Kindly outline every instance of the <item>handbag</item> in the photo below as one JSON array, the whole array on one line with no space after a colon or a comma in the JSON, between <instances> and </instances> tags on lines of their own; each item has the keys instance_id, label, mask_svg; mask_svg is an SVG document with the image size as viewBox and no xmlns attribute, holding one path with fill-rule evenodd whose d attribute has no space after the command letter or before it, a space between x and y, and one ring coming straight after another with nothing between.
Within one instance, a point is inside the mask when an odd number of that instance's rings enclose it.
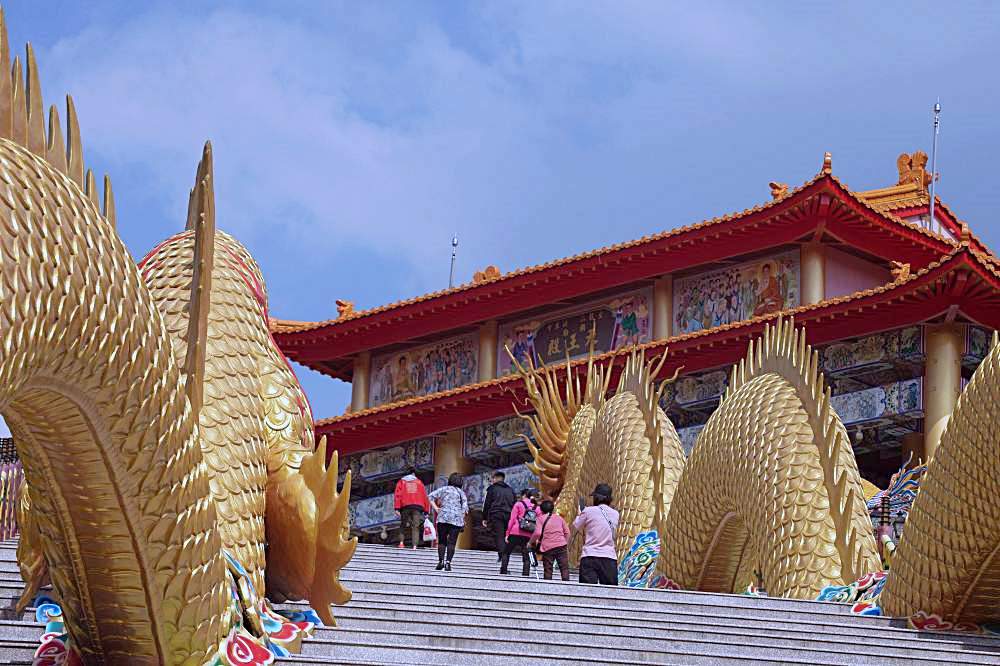
<instances>
[{"instance_id":1,"label":"handbag","mask_svg":"<svg viewBox=\"0 0 1000 666\"><path fill-rule=\"evenodd\" d=\"M437 538L436 528L428 517L425 517L423 525L423 540L426 542L434 542Z\"/></svg>"},{"instance_id":2,"label":"handbag","mask_svg":"<svg viewBox=\"0 0 1000 666\"><path fill-rule=\"evenodd\" d=\"M525 532L534 532L537 524L537 516L534 508L528 508L527 504L522 502L526 508L525 514L519 519L518 525L519 529Z\"/></svg>"}]
</instances>

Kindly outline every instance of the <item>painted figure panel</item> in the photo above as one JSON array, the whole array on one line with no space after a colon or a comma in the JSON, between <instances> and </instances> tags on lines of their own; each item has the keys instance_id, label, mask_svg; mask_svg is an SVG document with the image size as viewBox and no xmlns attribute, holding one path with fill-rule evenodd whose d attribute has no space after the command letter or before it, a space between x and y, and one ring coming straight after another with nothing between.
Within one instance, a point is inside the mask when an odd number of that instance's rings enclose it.
<instances>
[{"instance_id":1,"label":"painted figure panel","mask_svg":"<svg viewBox=\"0 0 1000 666\"><path fill-rule=\"evenodd\" d=\"M666 386L660 404L665 411L674 406L683 407L719 399L725 391L728 381L728 373L722 370L696 375L687 375Z\"/></svg>"},{"instance_id":2,"label":"painted figure panel","mask_svg":"<svg viewBox=\"0 0 1000 666\"><path fill-rule=\"evenodd\" d=\"M800 282L799 252L792 251L761 259L676 280L674 284L673 313L676 333L688 333L736 322L798 306L800 302L799 286Z\"/></svg>"},{"instance_id":3,"label":"painted figure panel","mask_svg":"<svg viewBox=\"0 0 1000 666\"><path fill-rule=\"evenodd\" d=\"M861 423L889 416L913 413L922 410L922 379L916 378L831 397L831 404L845 425Z\"/></svg>"},{"instance_id":4,"label":"painted figure panel","mask_svg":"<svg viewBox=\"0 0 1000 666\"><path fill-rule=\"evenodd\" d=\"M478 341L475 335L466 335L436 343L372 358L372 378L368 404L375 406L451 389L473 382L478 378Z\"/></svg>"},{"instance_id":5,"label":"painted figure panel","mask_svg":"<svg viewBox=\"0 0 1000 666\"><path fill-rule=\"evenodd\" d=\"M919 356L923 353L923 330L919 325L869 336L855 341L833 344L821 350L822 366L824 372L833 373L885 363L894 359L907 359Z\"/></svg>"},{"instance_id":6,"label":"painted figure panel","mask_svg":"<svg viewBox=\"0 0 1000 666\"><path fill-rule=\"evenodd\" d=\"M479 424L465 428L463 432L463 454L467 457L475 457L500 450L512 450L526 448L522 435L530 438L531 434L527 421L518 417L511 417L501 420Z\"/></svg>"},{"instance_id":7,"label":"painted figure panel","mask_svg":"<svg viewBox=\"0 0 1000 666\"><path fill-rule=\"evenodd\" d=\"M617 295L609 299L561 311L548 316L502 325L500 331L498 350L498 376L511 374L512 366L505 347L523 364L531 359L537 364L542 363L549 364L564 361L568 355L572 359L585 357L592 341L596 352L604 352L651 341L651 289Z\"/></svg>"}]
</instances>

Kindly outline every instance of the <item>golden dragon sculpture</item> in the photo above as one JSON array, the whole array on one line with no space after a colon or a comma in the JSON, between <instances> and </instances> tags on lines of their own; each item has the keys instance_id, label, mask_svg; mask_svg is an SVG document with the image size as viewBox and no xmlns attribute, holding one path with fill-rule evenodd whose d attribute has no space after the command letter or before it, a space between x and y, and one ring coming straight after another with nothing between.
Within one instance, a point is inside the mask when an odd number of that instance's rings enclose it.
<instances>
[{"instance_id":1,"label":"golden dragon sculpture","mask_svg":"<svg viewBox=\"0 0 1000 666\"><path fill-rule=\"evenodd\" d=\"M19 58L10 63L6 27L0 14L0 71L14 71L0 80L0 410L12 430L25 471L27 494L21 503L23 537L19 557L30 593L48 576L63 610L71 641L86 663L202 664L216 658L234 624L228 558L235 558L248 583L274 600L308 599L324 622L333 623L329 603L344 603L351 595L339 583L338 572L352 556L356 541L345 539L350 480L337 492L336 456L328 469L324 441L314 453L311 411L293 372L269 335L266 291L259 268L241 244L215 228L212 153L207 144L191 192L186 230L160 244L137 265L115 231L114 203L108 178L101 199L92 172L85 170L75 109L68 97L68 147L64 142L57 112L52 106L46 136L36 61L29 44L24 75ZM259 636L259 621L248 628Z\"/></svg>"},{"instance_id":2,"label":"golden dragon sculpture","mask_svg":"<svg viewBox=\"0 0 1000 666\"><path fill-rule=\"evenodd\" d=\"M543 492L556 497L558 511L569 520L577 514L577 501L597 482L612 482L623 518L616 543L620 558L636 535L654 528L664 541L656 569L680 588L720 592L740 592L759 575L774 596L813 599L828 586L844 586L882 568L864 500L873 488L861 480L846 430L831 405L831 393L819 368L818 355L791 319L779 319L750 344L746 358L733 368L726 393L706 424L689 459L683 460L673 427L657 404L653 382L663 362L644 364L637 349L628 356L615 396L605 399L611 368L589 359L584 386L567 362L564 382L556 369L517 365L535 414L527 416L534 439L530 446ZM1000 486L991 464L1000 454L1000 345L995 344L963 394L918 492L879 601L886 615L910 616L920 611L956 624L997 620L1000 612Z\"/></svg>"}]
</instances>

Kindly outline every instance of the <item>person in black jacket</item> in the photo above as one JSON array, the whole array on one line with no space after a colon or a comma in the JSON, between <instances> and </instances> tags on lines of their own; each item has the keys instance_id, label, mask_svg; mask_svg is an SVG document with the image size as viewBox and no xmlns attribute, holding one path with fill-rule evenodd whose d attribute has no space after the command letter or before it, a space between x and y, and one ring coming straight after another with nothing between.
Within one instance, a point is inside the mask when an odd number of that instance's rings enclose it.
<instances>
[{"instance_id":1,"label":"person in black jacket","mask_svg":"<svg viewBox=\"0 0 1000 666\"><path fill-rule=\"evenodd\" d=\"M505 483L505 474L499 470L492 475L492 483L487 491L483 506L483 526L488 528L494 537L498 554L498 562L506 546L506 528L516 499L513 489Z\"/></svg>"}]
</instances>

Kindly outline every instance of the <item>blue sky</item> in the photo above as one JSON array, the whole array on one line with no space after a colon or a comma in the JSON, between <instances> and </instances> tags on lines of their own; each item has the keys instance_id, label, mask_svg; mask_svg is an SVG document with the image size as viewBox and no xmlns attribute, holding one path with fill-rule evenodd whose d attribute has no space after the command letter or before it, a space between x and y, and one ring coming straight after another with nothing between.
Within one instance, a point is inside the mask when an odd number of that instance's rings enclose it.
<instances>
[{"instance_id":1,"label":"blue sky","mask_svg":"<svg viewBox=\"0 0 1000 666\"><path fill-rule=\"evenodd\" d=\"M1000 62L999 4L970 2L794 3L540 2L458 2L248 3L17 2L5 4L11 40L19 51L29 39L37 50L47 104L74 94L88 163L114 180L120 232L136 257L183 226L187 194L204 139L215 144L218 224L248 245L265 272L274 317L321 320L335 315L336 297L369 307L447 286L450 236L461 237L457 273L462 282L490 262L508 270L745 208L767 200L770 179L797 185L818 172L824 150L833 152L834 173L857 189L893 184L898 153L930 148L930 108L938 94L944 107L939 158L940 195L994 247L1000 247L997 225L1000 95L995 63ZM318 418L342 413L350 388L304 369L299 372Z\"/></svg>"}]
</instances>

